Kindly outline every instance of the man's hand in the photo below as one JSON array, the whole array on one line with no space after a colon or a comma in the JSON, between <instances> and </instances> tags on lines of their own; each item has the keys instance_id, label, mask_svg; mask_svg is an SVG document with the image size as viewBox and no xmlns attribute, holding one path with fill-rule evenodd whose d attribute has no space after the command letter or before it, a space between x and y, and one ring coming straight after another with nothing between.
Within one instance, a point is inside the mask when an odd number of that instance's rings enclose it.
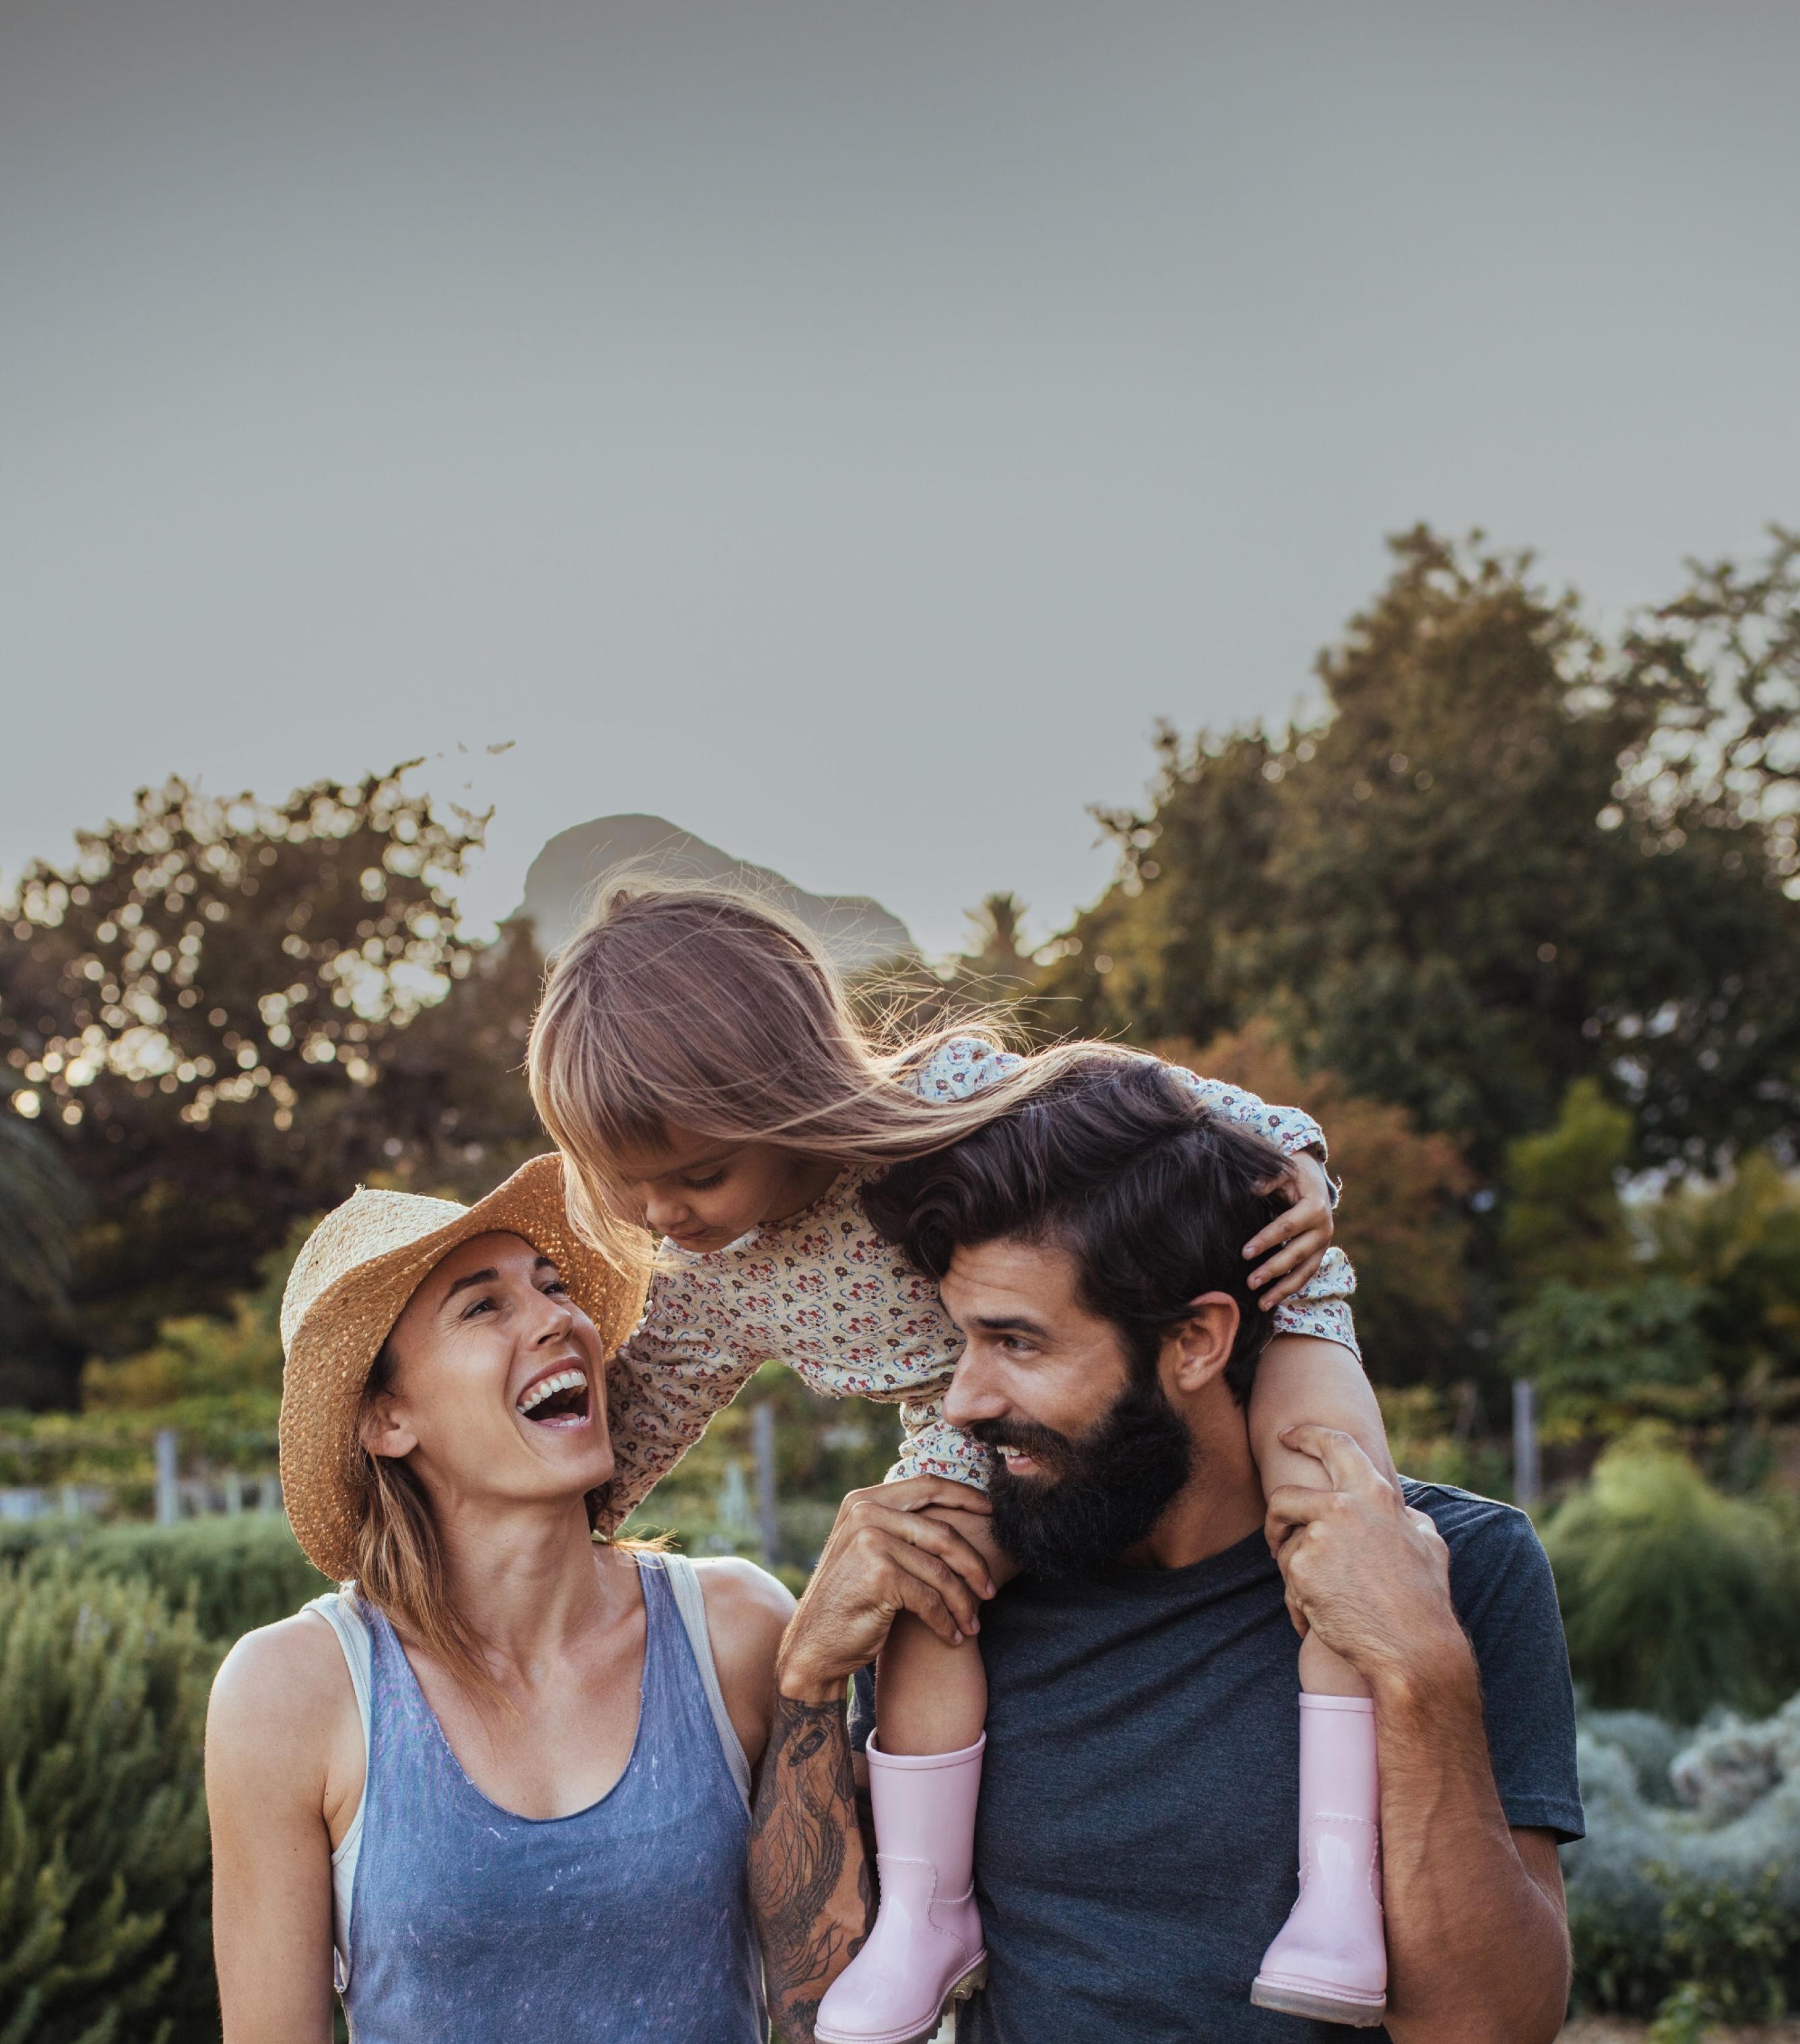
<instances>
[{"instance_id":1,"label":"man's hand","mask_svg":"<svg viewBox=\"0 0 1800 2044\"><path fill-rule=\"evenodd\" d=\"M1290 1200L1287 1208L1245 1246L1243 1254L1247 1259L1263 1259L1249 1278L1250 1286L1265 1293L1260 1303L1263 1311L1271 1311L1308 1283L1317 1272L1333 1238L1334 1223L1330 1182L1321 1162L1308 1153L1291 1157L1287 1171L1264 1189L1284 1191Z\"/></svg>"},{"instance_id":2,"label":"man's hand","mask_svg":"<svg viewBox=\"0 0 1800 2044\"><path fill-rule=\"evenodd\" d=\"M1329 1491L1283 1485L1268 1497L1266 1532L1286 1581L1287 1606L1302 1635L1310 1631L1357 1669L1371 1687L1411 1682L1421 1670L1467 1671L1473 1655L1450 1597L1448 1549L1430 1518L1406 1506L1352 1435L1333 1428L1303 1424L1283 1431L1283 1445L1318 1460L1333 1485Z\"/></svg>"},{"instance_id":3,"label":"man's hand","mask_svg":"<svg viewBox=\"0 0 1800 2044\"><path fill-rule=\"evenodd\" d=\"M975 1548L952 1527L929 1515L932 1507L985 1514L990 1509L984 1495L967 1485L922 1476L848 1494L801 1604L784 1637L777 1659L777 1685L782 1696L808 1704L842 1699L848 1677L874 1660L900 1612L910 1611L948 1644L960 1646L979 1630L981 1602L995 1593L987 1562Z\"/></svg>"}]
</instances>

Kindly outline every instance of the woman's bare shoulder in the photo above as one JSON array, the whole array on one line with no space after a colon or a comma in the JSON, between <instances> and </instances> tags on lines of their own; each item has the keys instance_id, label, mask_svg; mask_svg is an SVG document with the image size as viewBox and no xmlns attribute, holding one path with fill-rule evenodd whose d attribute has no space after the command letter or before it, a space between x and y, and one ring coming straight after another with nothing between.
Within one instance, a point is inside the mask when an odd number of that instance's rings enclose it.
<instances>
[{"instance_id":1,"label":"woman's bare shoulder","mask_svg":"<svg viewBox=\"0 0 1800 2044\"><path fill-rule=\"evenodd\" d=\"M260 1773L271 1770L321 1773L346 1721L356 1716L355 1695L342 1650L329 1625L317 1614L304 1612L242 1636L229 1651L213 1681L207 1722L208 1764L247 1767Z\"/></svg>"},{"instance_id":2,"label":"woman's bare shoulder","mask_svg":"<svg viewBox=\"0 0 1800 2044\"><path fill-rule=\"evenodd\" d=\"M727 1705L753 1763L766 1736L774 1686L776 1654L783 1632L797 1606L794 1596L775 1577L748 1559L717 1557L695 1563L703 1593L714 1662Z\"/></svg>"},{"instance_id":3,"label":"woman's bare shoulder","mask_svg":"<svg viewBox=\"0 0 1800 2044\"><path fill-rule=\"evenodd\" d=\"M720 1554L695 1560L694 1568L706 1595L706 1615L714 1615L755 1627L774 1623L778 1637L796 1610L793 1592L764 1569L740 1554Z\"/></svg>"}]
</instances>

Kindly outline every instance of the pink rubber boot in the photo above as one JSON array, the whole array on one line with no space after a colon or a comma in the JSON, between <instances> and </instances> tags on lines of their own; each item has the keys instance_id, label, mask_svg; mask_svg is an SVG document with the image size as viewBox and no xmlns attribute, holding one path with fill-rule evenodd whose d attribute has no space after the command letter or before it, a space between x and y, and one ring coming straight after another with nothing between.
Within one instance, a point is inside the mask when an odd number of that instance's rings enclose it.
<instances>
[{"instance_id":1,"label":"pink rubber boot","mask_svg":"<svg viewBox=\"0 0 1800 2044\"><path fill-rule=\"evenodd\" d=\"M1367 1699L1302 1694L1300 1702L1300 1892L1295 1907L1264 1957L1250 1996L1256 2006L1360 2028L1381 2023L1386 2007L1387 1966L1380 1874L1378 1765L1373 1704Z\"/></svg>"},{"instance_id":2,"label":"pink rubber boot","mask_svg":"<svg viewBox=\"0 0 1800 2044\"><path fill-rule=\"evenodd\" d=\"M867 1749L881 1893L877 1921L863 1946L820 2004L814 2032L819 2044L921 2044L934 2033L947 2007L985 1984L987 1959L972 1885L973 1834L986 1735L969 1748L944 1754L899 1757L881 1753L872 1738Z\"/></svg>"}]
</instances>

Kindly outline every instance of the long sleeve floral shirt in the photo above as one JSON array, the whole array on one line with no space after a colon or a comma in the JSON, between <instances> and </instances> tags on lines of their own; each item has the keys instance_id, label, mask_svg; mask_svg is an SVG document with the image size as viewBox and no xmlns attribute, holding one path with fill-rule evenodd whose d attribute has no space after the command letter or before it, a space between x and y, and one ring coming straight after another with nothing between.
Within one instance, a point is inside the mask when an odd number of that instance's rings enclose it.
<instances>
[{"instance_id":1,"label":"long sleeve floral shirt","mask_svg":"<svg viewBox=\"0 0 1800 2044\"><path fill-rule=\"evenodd\" d=\"M785 1362L817 1393L898 1404L906 1439L889 1481L927 1473L986 1488L987 1451L943 1419L942 1396L963 1345L932 1282L874 1231L859 1197L873 1170L848 1168L816 1201L790 1218L754 1229L717 1251L692 1252L662 1243L641 1323L608 1365L608 1412L617 1464L601 1523L613 1527L700 1437L708 1420L764 1362ZM1276 1331L1331 1339L1359 1353L1348 1302L1356 1282L1348 1258L1333 1247L1308 1285L1275 1310ZM1270 1105L1248 1092L1172 1067L1213 1113L1243 1123L1289 1154L1325 1151L1320 1127L1300 1109ZM998 1080L1019 1061L976 1038L951 1041L919 1068L913 1082L926 1097L963 1098Z\"/></svg>"}]
</instances>

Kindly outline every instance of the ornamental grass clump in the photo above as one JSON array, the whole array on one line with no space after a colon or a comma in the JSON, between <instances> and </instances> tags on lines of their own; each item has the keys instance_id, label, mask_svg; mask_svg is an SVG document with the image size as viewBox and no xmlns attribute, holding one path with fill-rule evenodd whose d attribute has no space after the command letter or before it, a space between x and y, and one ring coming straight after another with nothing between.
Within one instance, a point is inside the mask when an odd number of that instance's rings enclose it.
<instances>
[{"instance_id":1,"label":"ornamental grass clump","mask_svg":"<svg viewBox=\"0 0 1800 2044\"><path fill-rule=\"evenodd\" d=\"M201 1772L206 1691L217 1659L188 1611L176 1611L141 1581L111 1581L78 1571L66 1558L46 1558L30 1567L0 1568L0 2044L187 2044L217 2033L207 1938L208 1848Z\"/></svg>"},{"instance_id":2,"label":"ornamental grass clump","mask_svg":"<svg viewBox=\"0 0 1800 2044\"><path fill-rule=\"evenodd\" d=\"M1715 1493L1681 1454L1625 1443L1602 1458L1588 1485L1571 1496L1544 1527L1544 1543L1553 1563L1574 1677L1591 1703L1602 1708L1648 1711L1675 1723L1692 1724L1714 1707L1766 1712L1800 1685L1800 1557L1790 1521L1774 1505Z\"/></svg>"}]
</instances>

